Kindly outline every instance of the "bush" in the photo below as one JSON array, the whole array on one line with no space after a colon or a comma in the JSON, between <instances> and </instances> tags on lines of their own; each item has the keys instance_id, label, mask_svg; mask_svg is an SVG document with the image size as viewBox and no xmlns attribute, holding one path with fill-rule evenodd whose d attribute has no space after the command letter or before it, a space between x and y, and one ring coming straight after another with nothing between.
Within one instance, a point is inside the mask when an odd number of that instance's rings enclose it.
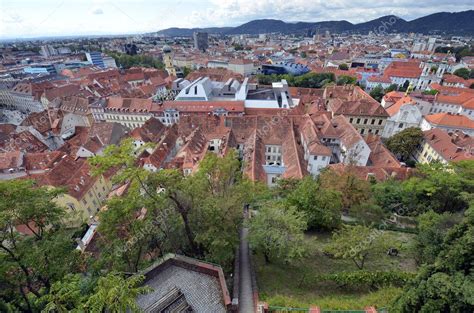
<instances>
[{"instance_id":1,"label":"bush","mask_svg":"<svg viewBox=\"0 0 474 313\"><path fill-rule=\"evenodd\" d=\"M261 296L264 301L268 302L270 306L279 306L295 308L308 308L313 305L317 304L321 309L342 310L352 310L363 309L368 306L385 307L389 306L402 292L401 288L388 287L363 295L340 295L319 297L305 298L303 299L298 296L289 296L280 294L269 297L262 294Z\"/></svg>"},{"instance_id":2,"label":"bush","mask_svg":"<svg viewBox=\"0 0 474 313\"><path fill-rule=\"evenodd\" d=\"M365 271L346 272L342 272L333 274L321 275L314 277L315 280L320 281L332 281L343 287L351 287L366 286L372 289L379 289L386 286L392 286L401 287L414 278L416 274L398 271L390 271L386 272L380 271Z\"/></svg>"}]
</instances>

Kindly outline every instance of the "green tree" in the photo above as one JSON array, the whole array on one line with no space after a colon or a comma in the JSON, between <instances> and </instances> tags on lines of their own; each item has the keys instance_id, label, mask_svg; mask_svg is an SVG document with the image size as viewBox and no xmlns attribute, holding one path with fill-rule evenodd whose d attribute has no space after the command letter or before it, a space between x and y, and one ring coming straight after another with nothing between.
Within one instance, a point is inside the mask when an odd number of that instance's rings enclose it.
<instances>
[{"instance_id":1,"label":"green tree","mask_svg":"<svg viewBox=\"0 0 474 313\"><path fill-rule=\"evenodd\" d=\"M281 75L275 75L277 74L268 75L258 74L257 77L259 84L265 85L269 85L273 82L281 81L281 79L286 79L289 85L293 87L316 88L320 88L332 82L335 82L335 77L333 73L314 73L310 72L299 76L287 75L289 74Z\"/></svg>"},{"instance_id":2,"label":"green tree","mask_svg":"<svg viewBox=\"0 0 474 313\"><path fill-rule=\"evenodd\" d=\"M469 178L463 177L464 173L471 172L474 162L470 161L465 163L465 167L461 168L457 168L450 165L444 165L439 163L425 164L417 164L418 174L403 182L404 191L411 194L410 201L415 204L416 213L419 214L427 211L432 210L438 213L449 212L458 212L464 210L468 207L468 203L467 194L472 194L473 186L473 178Z\"/></svg>"},{"instance_id":3,"label":"green tree","mask_svg":"<svg viewBox=\"0 0 474 313\"><path fill-rule=\"evenodd\" d=\"M80 274L70 274L65 276L62 280L54 283L51 288L49 293L43 296L39 300L40 303L46 303L42 312L56 312L60 313L67 312L81 312L86 298L81 289L83 281Z\"/></svg>"},{"instance_id":4,"label":"green tree","mask_svg":"<svg viewBox=\"0 0 474 313\"><path fill-rule=\"evenodd\" d=\"M183 76L186 77L192 72L191 68L190 68L186 66L182 68L183 72Z\"/></svg>"},{"instance_id":5,"label":"green tree","mask_svg":"<svg viewBox=\"0 0 474 313\"><path fill-rule=\"evenodd\" d=\"M1 281L7 283L9 289L7 297L13 300L22 310L30 311L34 309L31 297L41 297L40 289L44 288L47 292L55 280L59 280L66 273L76 270L79 259L74 249L74 240L70 231L63 228L63 220L66 216L65 210L53 201L61 192L61 190L35 186L34 182L29 180L0 181L0 273ZM22 225L31 232L31 236L22 236L16 230L16 225Z\"/></svg>"},{"instance_id":6,"label":"green tree","mask_svg":"<svg viewBox=\"0 0 474 313\"><path fill-rule=\"evenodd\" d=\"M411 201L412 193L406 190L401 182L394 179L390 179L383 182L379 182L376 184L372 185L372 194L374 195L374 199L375 203L383 209L387 213L399 213L397 214L412 212L416 204Z\"/></svg>"},{"instance_id":7,"label":"green tree","mask_svg":"<svg viewBox=\"0 0 474 313\"><path fill-rule=\"evenodd\" d=\"M242 178L239 160L235 151L231 150L222 158L209 152L200 163L199 171L185 177L181 171L173 169L164 169L154 173L145 170L136 164L133 142L126 140L119 146L110 146L104 152L103 156L94 157L91 161L95 173L100 173L111 168L119 168L114 180L131 184L131 199L124 198L111 201L111 205L117 208L114 212L103 213L111 218L109 239L112 243L119 237L114 235L118 226L127 230L121 234L130 234L130 239L135 238L127 251L134 254L132 258L126 254L127 262L134 260L132 269L139 267L141 255L151 252L156 253L184 251L196 257L203 257L210 261L218 262L224 267L231 266L234 250L238 242L238 230L241 224L243 205L252 201L262 189ZM132 217L137 216L144 206L147 210L146 218L136 222Z\"/></svg>"},{"instance_id":8,"label":"green tree","mask_svg":"<svg viewBox=\"0 0 474 313\"><path fill-rule=\"evenodd\" d=\"M453 72L453 74L464 79L469 79L470 77L470 73L469 69L465 68L459 68Z\"/></svg>"},{"instance_id":9,"label":"green tree","mask_svg":"<svg viewBox=\"0 0 474 313\"><path fill-rule=\"evenodd\" d=\"M454 218L452 214L448 213L439 214L432 211L428 211L418 217L418 232L414 246L414 250L416 254L416 259L419 264L433 264L436 258L441 251L442 243L447 232L455 225L460 222Z\"/></svg>"},{"instance_id":10,"label":"green tree","mask_svg":"<svg viewBox=\"0 0 474 313\"><path fill-rule=\"evenodd\" d=\"M370 91L370 96L379 102L381 101L384 95L384 91L381 85L379 85Z\"/></svg>"},{"instance_id":11,"label":"green tree","mask_svg":"<svg viewBox=\"0 0 474 313\"><path fill-rule=\"evenodd\" d=\"M385 143L388 149L396 155L397 157L403 161L407 161L413 154L420 144L423 139L423 133L420 128L411 127L405 129L389 138Z\"/></svg>"},{"instance_id":12,"label":"green tree","mask_svg":"<svg viewBox=\"0 0 474 313\"><path fill-rule=\"evenodd\" d=\"M385 89L385 93L391 92L392 91L396 91L398 89L398 85L396 84L391 84L390 86Z\"/></svg>"},{"instance_id":13,"label":"green tree","mask_svg":"<svg viewBox=\"0 0 474 313\"><path fill-rule=\"evenodd\" d=\"M156 59L151 56L145 55L129 55L124 53L112 52L108 51L107 54L114 58L118 66L122 68L127 69L136 66L151 67L159 69L163 69L164 67L163 63L159 60Z\"/></svg>"},{"instance_id":14,"label":"green tree","mask_svg":"<svg viewBox=\"0 0 474 313\"><path fill-rule=\"evenodd\" d=\"M336 83L338 85L352 85L356 84L357 80L357 78L352 76L346 75L340 75L337 80Z\"/></svg>"},{"instance_id":15,"label":"green tree","mask_svg":"<svg viewBox=\"0 0 474 313\"><path fill-rule=\"evenodd\" d=\"M348 65L345 63L340 64L338 67L341 71L342 70L347 71L348 69Z\"/></svg>"},{"instance_id":16,"label":"green tree","mask_svg":"<svg viewBox=\"0 0 474 313\"><path fill-rule=\"evenodd\" d=\"M434 263L422 266L414 280L408 284L402 294L395 302L393 307L394 311L403 313L414 312L428 313L429 312L474 312L474 279L473 274L474 258L474 205L468 210L467 210L463 221L449 230L443 241L440 251Z\"/></svg>"},{"instance_id":17,"label":"green tree","mask_svg":"<svg viewBox=\"0 0 474 313\"><path fill-rule=\"evenodd\" d=\"M295 190L290 193L287 197L285 203L289 207L294 206L297 210L305 213L308 219L308 227L315 229L330 229L337 228L341 222L342 196L340 192L321 188L318 182L310 176L307 176L299 182Z\"/></svg>"},{"instance_id":18,"label":"green tree","mask_svg":"<svg viewBox=\"0 0 474 313\"><path fill-rule=\"evenodd\" d=\"M100 313L105 311L113 313L116 312L125 312L129 310L132 312L141 312L140 308L136 302L136 298L140 295L145 294L151 291L151 287L139 287L144 280L144 276L133 276L126 278L116 273L109 273L107 276L99 278L97 286L94 293L85 304L87 311Z\"/></svg>"},{"instance_id":19,"label":"green tree","mask_svg":"<svg viewBox=\"0 0 474 313\"><path fill-rule=\"evenodd\" d=\"M140 196L140 190L136 184L132 184L128 189L127 193L121 197L114 197L106 202L107 210L103 211L99 213L100 224L98 230L101 235L99 241L101 248L101 257L99 266L103 268L107 266L111 269L137 273L143 260L143 256L149 252L154 252L158 255L162 255L164 250L172 249L169 244L165 239L169 236L180 234L176 231L174 232L170 229L172 222L173 216L167 216L167 223L157 224L155 218L154 210L160 210L162 206L156 206L157 202L150 201L148 198Z\"/></svg>"},{"instance_id":20,"label":"green tree","mask_svg":"<svg viewBox=\"0 0 474 313\"><path fill-rule=\"evenodd\" d=\"M426 90L422 92L422 94L427 95L435 95L439 93L439 91L434 89L430 90Z\"/></svg>"},{"instance_id":21,"label":"green tree","mask_svg":"<svg viewBox=\"0 0 474 313\"><path fill-rule=\"evenodd\" d=\"M383 231L376 229L372 229L361 225L353 226L346 225L341 229L334 232L331 242L324 248L325 253L327 253L338 259L351 259L358 269L363 270L366 261L370 255L382 255L394 243Z\"/></svg>"},{"instance_id":22,"label":"green tree","mask_svg":"<svg viewBox=\"0 0 474 313\"><path fill-rule=\"evenodd\" d=\"M356 218L360 222L364 224L368 224L369 225L375 223L380 222L386 214L382 208L376 203L371 198L369 201L361 203L350 208L349 212L350 216Z\"/></svg>"},{"instance_id":23,"label":"green tree","mask_svg":"<svg viewBox=\"0 0 474 313\"><path fill-rule=\"evenodd\" d=\"M324 189L338 191L342 196L342 200L343 208L347 210L354 206L356 206L368 201L371 197L369 182L358 178L355 173L353 167L349 166L344 172L340 173L330 169L324 171L320 174L319 179L322 188Z\"/></svg>"},{"instance_id":24,"label":"green tree","mask_svg":"<svg viewBox=\"0 0 474 313\"><path fill-rule=\"evenodd\" d=\"M410 83L407 79L401 87L399 87L399 91L407 91L410 85Z\"/></svg>"},{"instance_id":25,"label":"green tree","mask_svg":"<svg viewBox=\"0 0 474 313\"><path fill-rule=\"evenodd\" d=\"M252 249L262 253L267 263L275 259L287 262L303 256L305 252L304 235L304 231L307 226L306 217L301 213L292 207L286 208L283 205L272 202L261 208L255 216L250 219L249 226L249 242Z\"/></svg>"}]
</instances>

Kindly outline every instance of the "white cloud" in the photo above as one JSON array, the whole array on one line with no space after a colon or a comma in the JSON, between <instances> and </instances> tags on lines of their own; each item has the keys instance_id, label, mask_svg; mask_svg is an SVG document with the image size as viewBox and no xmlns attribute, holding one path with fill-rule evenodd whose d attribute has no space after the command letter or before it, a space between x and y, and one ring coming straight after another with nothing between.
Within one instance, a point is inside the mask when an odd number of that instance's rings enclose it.
<instances>
[{"instance_id":1,"label":"white cloud","mask_svg":"<svg viewBox=\"0 0 474 313\"><path fill-rule=\"evenodd\" d=\"M9 14L5 14L2 18L1 22L3 23L14 24L22 23L23 21L23 19L19 14L15 13L11 13Z\"/></svg>"},{"instance_id":2,"label":"white cloud","mask_svg":"<svg viewBox=\"0 0 474 313\"><path fill-rule=\"evenodd\" d=\"M0 12L0 37L18 37L69 34L112 34L156 31L170 27L236 26L255 19L269 18L287 21L310 21L347 20L354 23L363 22L385 15L394 14L408 20L440 11L460 11L472 9L472 0L459 0L448 2L444 0L428 0L413 2L413 0L381 0L377 1L355 0L158 0L44 0L40 1L22 0L0 0L2 8Z\"/></svg>"},{"instance_id":3,"label":"white cloud","mask_svg":"<svg viewBox=\"0 0 474 313\"><path fill-rule=\"evenodd\" d=\"M415 2L411 0L384 0L367 2L362 0L287 0L210 0L210 6L205 10L194 10L188 19L193 23L202 26L212 26L237 25L254 19L267 18L279 19L287 21L310 21L347 20L354 23L363 22L386 15L396 15L409 20L422 16L441 11L459 11L472 9L472 0L459 0L454 3L438 0L430 0Z\"/></svg>"},{"instance_id":4,"label":"white cloud","mask_svg":"<svg viewBox=\"0 0 474 313\"><path fill-rule=\"evenodd\" d=\"M90 12L95 15L100 15L104 14L104 12L102 8L98 7L95 8Z\"/></svg>"}]
</instances>

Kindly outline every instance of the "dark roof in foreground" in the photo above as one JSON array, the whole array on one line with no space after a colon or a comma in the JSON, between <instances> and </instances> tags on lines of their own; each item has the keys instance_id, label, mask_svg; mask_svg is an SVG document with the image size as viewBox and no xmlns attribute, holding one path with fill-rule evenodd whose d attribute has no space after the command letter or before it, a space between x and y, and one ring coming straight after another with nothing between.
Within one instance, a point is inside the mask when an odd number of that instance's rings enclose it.
<instances>
[{"instance_id":1,"label":"dark roof in foreground","mask_svg":"<svg viewBox=\"0 0 474 313\"><path fill-rule=\"evenodd\" d=\"M145 276L144 285L150 286L153 290L149 293L138 297L137 302L144 312L165 312L172 307L183 307L190 308L195 312L226 312L231 302L221 267L184 256L171 254L167 255L141 273Z\"/></svg>"}]
</instances>

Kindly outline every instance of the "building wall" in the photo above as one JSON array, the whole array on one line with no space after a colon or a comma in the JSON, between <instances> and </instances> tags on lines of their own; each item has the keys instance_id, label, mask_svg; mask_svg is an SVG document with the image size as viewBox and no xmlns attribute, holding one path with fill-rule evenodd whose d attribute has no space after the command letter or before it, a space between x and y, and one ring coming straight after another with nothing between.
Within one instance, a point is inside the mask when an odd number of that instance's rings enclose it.
<instances>
[{"instance_id":1,"label":"building wall","mask_svg":"<svg viewBox=\"0 0 474 313\"><path fill-rule=\"evenodd\" d=\"M253 63L243 64L237 64L229 63L228 65L228 69L236 73L240 74L244 76L248 76L254 73L255 69Z\"/></svg>"},{"instance_id":2,"label":"building wall","mask_svg":"<svg viewBox=\"0 0 474 313\"><path fill-rule=\"evenodd\" d=\"M392 76L390 78L392 82L392 84L396 84L400 87L402 87L406 81L410 81L408 82L415 87L417 86L419 78L414 78L396 77Z\"/></svg>"},{"instance_id":3,"label":"building wall","mask_svg":"<svg viewBox=\"0 0 474 313\"><path fill-rule=\"evenodd\" d=\"M388 88L391 84L392 83L375 82L373 82L367 81L366 86L366 90L371 90L377 87L377 86L381 86L384 89Z\"/></svg>"},{"instance_id":4,"label":"building wall","mask_svg":"<svg viewBox=\"0 0 474 313\"><path fill-rule=\"evenodd\" d=\"M456 104L445 103L439 102L435 101L437 102L434 102L429 110L428 114L441 113L452 113L454 114L460 112L461 108L461 106Z\"/></svg>"},{"instance_id":5,"label":"building wall","mask_svg":"<svg viewBox=\"0 0 474 313\"><path fill-rule=\"evenodd\" d=\"M341 149L339 159L342 163L347 164L354 164L360 166L366 166L370 155L371 151L369 147L364 140L360 140L355 144L350 147L347 147L341 144Z\"/></svg>"},{"instance_id":6,"label":"building wall","mask_svg":"<svg viewBox=\"0 0 474 313\"><path fill-rule=\"evenodd\" d=\"M34 100L33 96L16 92L2 90L4 91L0 91L0 106L3 106L7 108L18 110L25 113L32 112L39 112L44 110L43 105L38 101Z\"/></svg>"},{"instance_id":7,"label":"building wall","mask_svg":"<svg viewBox=\"0 0 474 313\"><path fill-rule=\"evenodd\" d=\"M362 116L346 115L349 121L357 130L360 134L365 135L370 133L378 135L382 135L385 125L387 117L380 117Z\"/></svg>"},{"instance_id":8,"label":"building wall","mask_svg":"<svg viewBox=\"0 0 474 313\"><path fill-rule=\"evenodd\" d=\"M308 165L307 169L310 174L314 176L315 176L319 175L321 170L328 166L331 158L330 156L314 155L309 155L307 161L308 161Z\"/></svg>"},{"instance_id":9,"label":"building wall","mask_svg":"<svg viewBox=\"0 0 474 313\"><path fill-rule=\"evenodd\" d=\"M383 138L388 138L405 129L412 127L419 127L420 123L422 119L422 115L420 111L417 106L411 105L403 105L400 109L398 113L391 117L387 119L382 136Z\"/></svg>"},{"instance_id":10,"label":"building wall","mask_svg":"<svg viewBox=\"0 0 474 313\"><path fill-rule=\"evenodd\" d=\"M99 210L111 189L112 187L112 183L102 176L99 176L95 182L84 195L81 199L77 199L66 193L59 196L54 201L59 205L65 208L74 215L72 218L76 223L80 223L88 221L90 217L95 215Z\"/></svg>"},{"instance_id":11,"label":"building wall","mask_svg":"<svg viewBox=\"0 0 474 313\"><path fill-rule=\"evenodd\" d=\"M416 151L414 157L417 162L425 164L437 161L446 164L449 163L431 147L427 142L423 141L423 142L420 146Z\"/></svg>"},{"instance_id":12,"label":"building wall","mask_svg":"<svg viewBox=\"0 0 474 313\"><path fill-rule=\"evenodd\" d=\"M152 113L134 114L127 114L123 112L108 111L104 112L105 122L115 122L120 124L128 128L133 129L137 127L141 127L146 121L152 117Z\"/></svg>"}]
</instances>

